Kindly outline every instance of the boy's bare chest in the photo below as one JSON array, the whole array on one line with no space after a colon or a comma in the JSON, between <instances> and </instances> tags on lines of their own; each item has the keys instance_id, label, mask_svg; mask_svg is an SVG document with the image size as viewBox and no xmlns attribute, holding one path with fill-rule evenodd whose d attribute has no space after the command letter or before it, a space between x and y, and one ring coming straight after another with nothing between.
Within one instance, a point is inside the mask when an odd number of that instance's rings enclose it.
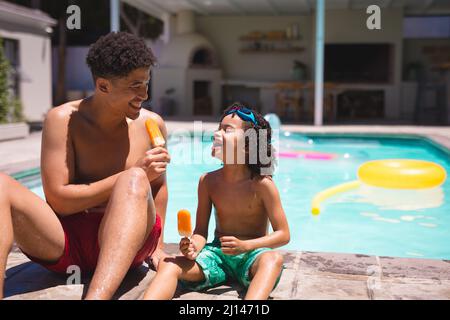
<instances>
[{"instance_id":1,"label":"boy's bare chest","mask_svg":"<svg viewBox=\"0 0 450 320\"><path fill-rule=\"evenodd\" d=\"M212 189L210 196L216 210L216 235L233 235L241 239L248 239L258 237L264 235L267 230L267 213L262 201L255 190L251 183L242 185L237 185L233 186L217 183Z\"/></svg>"},{"instance_id":2,"label":"boy's bare chest","mask_svg":"<svg viewBox=\"0 0 450 320\"><path fill-rule=\"evenodd\" d=\"M217 211L226 214L229 216L236 216L236 218L242 217L242 215L250 215L261 211L261 202L250 181L249 183L234 185L216 183L212 189L211 198Z\"/></svg>"}]
</instances>

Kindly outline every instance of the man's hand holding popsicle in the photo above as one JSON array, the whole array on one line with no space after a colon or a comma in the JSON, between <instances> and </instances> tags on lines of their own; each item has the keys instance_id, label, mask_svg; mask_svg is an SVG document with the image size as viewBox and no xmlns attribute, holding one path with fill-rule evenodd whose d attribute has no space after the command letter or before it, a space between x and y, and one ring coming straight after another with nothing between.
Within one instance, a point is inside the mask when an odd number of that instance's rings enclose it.
<instances>
[{"instance_id":1,"label":"man's hand holding popsicle","mask_svg":"<svg viewBox=\"0 0 450 320\"><path fill-rule=\"evenodd\" d=\"M152 119L147 119L145 123L145 126L148 134L150 138L151 142L153 148L159 147L163 147L165 144L165 140L159 128L157 122Z\"/></svg>"},{"instance_id":2,"label":"man's hand holding popsicle","mask_svg":"<svg viewBox=\"0 0 450 320\"><path fill-rule=\"evenodd\" d=\"M190 212L184 209L179 211L177 216L178 220L178 230L179 234L183 237L179 243L181 253L187 258L194 261L198 254L198 252L193 241L189 238L192 236L192 230Z\"/></svg>"},{"instance_id":3,"label":"man's hand holding popsicle","mask_svg":"<svg viewBox=\"0 0 450 320\"><path fill-rule=\"evenodd\" d=\"M152 148L146 152L145 156L138 160L135 166L140 167L146 171L148 178L150 182L158 178L162 174L166 171L166 166L170 161L170 157L166 149L164 148L165 144L165 140L155 120L151 119L146 119L145 126L151 142Z\"/></svg>"}]
</instances>

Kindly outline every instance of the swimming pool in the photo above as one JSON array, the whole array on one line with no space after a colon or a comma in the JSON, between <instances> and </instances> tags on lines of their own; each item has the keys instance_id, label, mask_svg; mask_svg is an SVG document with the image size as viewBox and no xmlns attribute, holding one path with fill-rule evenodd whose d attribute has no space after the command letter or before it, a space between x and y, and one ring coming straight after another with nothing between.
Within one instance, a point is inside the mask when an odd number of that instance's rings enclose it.
<instances>
[{"instance_id":1,"label":"swimming pool","mask_svg":"<svg viewBox=\"0 0 450 320\"><path fill-rule=\"evenodd\" d=\"M441 187L423 191L389 191L366 187L331 198L322 205L322 213L315 218L310 212L311 199L319 191L343 182L355 180L358 166L366 161L378 159L399 158L420 159L436 162L450 172L450 157L447 151L436 146L426 139L410 136L307 135L284 132L280 138L279 147L280 152L302 151L303 156L296 158L283 157L278 160L278 167L274 179L278 187L291 230L291 241L284 249L311 251L353 253L388 256L442 259L450 259L450 183L448 179ZM173 159L168 171L169 199L165 232L165 242L179 242L176 226L176 214L179 209L185 208L195 214L197 202L197 183L201 174L219 168L220 163L208 155L211 145L210 136L172 140L168 147ZM203 158L188 165L185 160L177 161L196 148L204 151ZM42 197L43 193L39 177L24 182L30 189ZM214 220L211 218L209 240L213 238Z\"/></svg>"}]
</instances>

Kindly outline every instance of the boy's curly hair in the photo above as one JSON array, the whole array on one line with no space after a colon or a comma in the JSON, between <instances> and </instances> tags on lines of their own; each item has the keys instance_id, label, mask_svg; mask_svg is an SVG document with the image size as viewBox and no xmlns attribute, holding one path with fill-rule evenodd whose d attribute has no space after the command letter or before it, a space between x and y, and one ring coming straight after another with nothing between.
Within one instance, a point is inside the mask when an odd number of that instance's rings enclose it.
<instances>
[{"instance_id":1,"label":"boy's curly hair","mask_svg":"<svg viewBox=\"0 0 450 320\"><path fill-rule=\"evenodd\" d=\"M247 104L238 102L235 102L225 109L220 119L220 124L230 110L237 107L244 107L252 111L256 119L257 125L247 121L243 122L246 124L245 131L249 129L254 129L257 137L257 148L256 163L250 163L249 158L249 149L250 140L247 135L245 138L246 163L252 174L252 178L256 176L257 177L268 176L272 177L276 163L275 154L275 150L272 145L272 130L268 121L259 113ZM267 157L270 159L268 163L263 163L260 154L261 143L266 144ZM263 142L260 138L261 130L266 130L267 134ZM231 113L232 117L237 116L236 113Z\"/></svg>"},{"instance_id":2,"label":"boy's curly hair","mask_svg":"<svg viewBox=\"0 0 450 320\"><path fill-rule=\"evenodd\" d=\"M145 43L142 39L129 33L123 32L112 32L99 38L95 43L91 45L87 55L86 62L90 69L95 80L97 77L112 78L127 76L132 71L139 68L152 66L156 64L156 59L151 49Z\"/></svg>"}]
</instances>

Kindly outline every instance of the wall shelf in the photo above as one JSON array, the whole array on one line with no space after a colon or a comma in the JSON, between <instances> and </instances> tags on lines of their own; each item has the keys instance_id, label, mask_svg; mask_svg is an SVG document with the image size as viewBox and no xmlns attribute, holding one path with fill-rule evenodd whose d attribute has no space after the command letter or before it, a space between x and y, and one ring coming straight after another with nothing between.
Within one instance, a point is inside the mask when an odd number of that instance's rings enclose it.
<instances>
[{"instance_id":1,"label":"wall shelf","mask_svg":"<svg viewBox=\"0 0 450 320\"><path fill-rule=\"evenodd\" d=\"M244 36L239 38L240 41L253 42L261 41L268 42L298 42L302 40L301 38L266 38L268 37L262 38L256 38L246 37Z\"/></svg>"},{"instance_id":2,"label":"wall shelf","mask_svg":"<svg viewBox=\"0 0 450 320\"><path fill-rule=\"evenodd\" d=\"M244 35L238 38L242 44L239 49L239 52L243 54L289 54L304 52L305 48L301 45L305 43L303 43L301 37L293 38L287 38L284 34L280 33L272 35L262 34L256 36L248 35Z\"/></svg>"},{"instance_id":3,"label":"wall shelf","mask_svg":"<svg viewBox=\"0 0 450 320\"><path fill-rule=\"evenodd\" d=\"M279 48L271 49L244 49L244 48L239 50L240 53L246 53L244 54L255 53L262 54L281 53L299 53L304 51L306 49L302 48L289 48L283 49Z\"/></svg>"}]
</instances>

